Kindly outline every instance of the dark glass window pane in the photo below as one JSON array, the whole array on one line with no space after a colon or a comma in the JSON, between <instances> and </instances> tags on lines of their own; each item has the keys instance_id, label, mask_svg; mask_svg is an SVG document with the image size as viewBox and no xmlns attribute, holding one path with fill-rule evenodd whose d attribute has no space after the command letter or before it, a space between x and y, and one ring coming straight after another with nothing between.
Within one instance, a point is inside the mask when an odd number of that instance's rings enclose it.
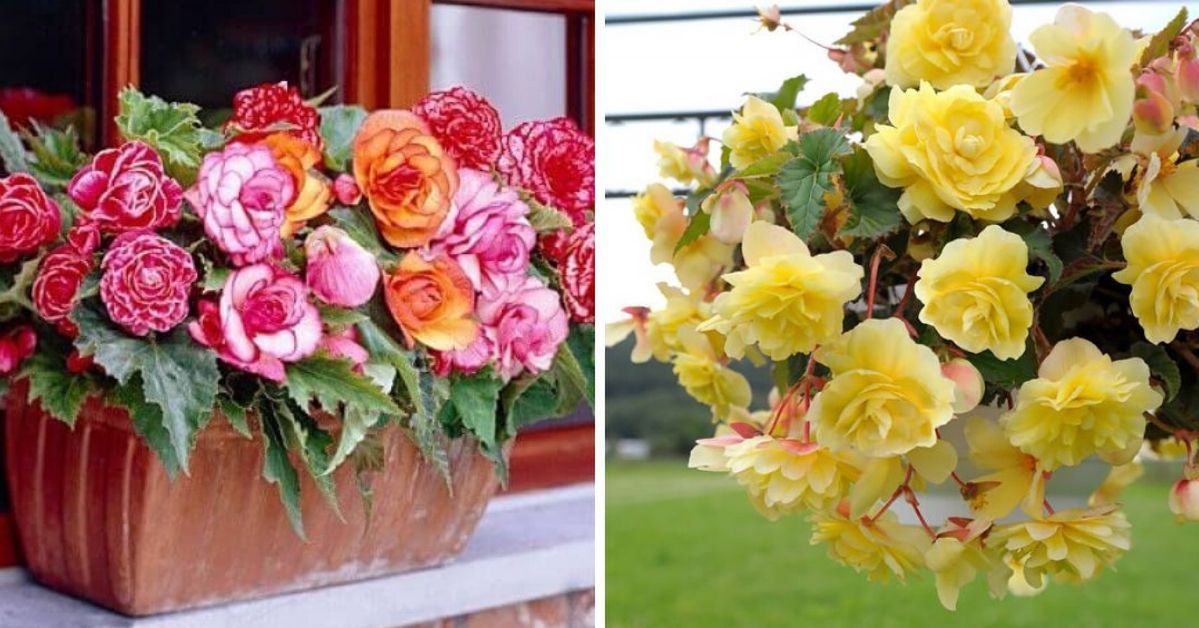
<instances>
[{"instance_id":1,"label":"dark glass window pane","mask_svg":"<svg viewBox=\"0 0 1199 628\"><path fill-rule=\"evenodd\" d=\"M235 91L254 85L285 80L300 88L305 97L316 96L339 82L337 52L340 48L341 1L334 0L211 0L204 2L181 2L177 0L142 0L141 82L143 91L171 100L193 102L207 109L228 109Z\"/></svg>"},{"instance_id":2,"label":"dark glass window pane","mask_svg":"<svg viewBox=\"0 0 1199 628\"><path fill-rule=\"evenodd\" d=\"M98 55L88 54L89 41L96 42L94 35L89 37L87 24L96 22L90 13L100 4L94 0L0 0L0 108L15 126L24 126L31 120L43 123L75 123L78 128L86 117L81 115L83 107L94 105L94 73L87 65ZM92 139L93 125L87 124L83 132L85 141Z\"/></svg>"}]
</instances>

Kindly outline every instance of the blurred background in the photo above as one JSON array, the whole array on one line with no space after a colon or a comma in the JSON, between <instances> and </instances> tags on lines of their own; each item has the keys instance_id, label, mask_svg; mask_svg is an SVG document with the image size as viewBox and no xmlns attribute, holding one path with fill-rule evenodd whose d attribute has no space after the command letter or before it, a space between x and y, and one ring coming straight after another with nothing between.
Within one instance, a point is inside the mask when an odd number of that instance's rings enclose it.
<instances>
[{"instance_id":1,"label":"blurred background","mask_svg":"<svg viewBox=\"0 0 1199 628\"><path fill-rule=\"evenodd\" d=\"M966 588L955 614L940 608L930 576L901 584L877 585L826 557L822 547L810 548L808 525L800 515L772 523L755 513L734 479L686 469L686 457L696 439L712 435L710 412L682 392L668 363L631 364L631 339L607 351L607 622L613 626L766 626L810 623L821 626L1046 626L1152 626L1193 621L1194 564L1178 557L1199 556L1199 528L1177 525L1167 508L1166 491L1177 474L1176 463L1162 470L1147 462L1147 475L1124 495L1124 503L1133 527L1133 549L1111 572L1084 586L1053 585L1038 597L991 601L981 581ZM607 4L600 82L602 167L605 192L598 235L604 263L600 278L600 324L627 318L622 307L663 305L656 282L676 284L672 268L649 263L650 245L633 215L630 198L658 179L654 139L691 147L703 135L719 138L746 92L773 92L784 79L803 73L810 79L798 102L806 106L828 92L852 96L861 80L838 70L822 49L794 33L759 32L750 0L618 0ZM829 45L849 30L849 23L877 2L780 1L785 21L815 41ZM1079 3L1109 13L1122 25L1155 33L1184 6L1199 18L1199 2L1156 1ZM1052 21L1060 2L1013 1L1013 36L1023 44L1034 28ZM757 402L762 406L770 386L767 370L746 369Z\"/></svg>"}]
</instances>

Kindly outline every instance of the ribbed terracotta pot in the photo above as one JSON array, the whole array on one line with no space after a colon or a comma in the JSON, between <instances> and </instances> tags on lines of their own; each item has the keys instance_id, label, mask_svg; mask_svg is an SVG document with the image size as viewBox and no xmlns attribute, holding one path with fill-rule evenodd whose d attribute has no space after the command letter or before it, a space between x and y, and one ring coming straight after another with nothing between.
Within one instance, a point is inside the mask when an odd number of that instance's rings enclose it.
<instances>
[{"instance_id":1,"label":"ribbed terracotta pot","mask_svg":"<svg viewBox=\"0 0 1199 628\"><path fill-rule=\"evenodd\" d=\"M338 518L305 472L301 471L303 513L308 542L294 535L275 487L261 479L263 449L259 439L245 439L219 416L200 434L190 462L190 476L169 480L164 467L134 433L127 413L90 399L72 429L24 401L26 385L15 384L8 399L6 430L7 473L19 537L32 576L42 584L127 615L140 616L347 582L444 563L463 551L497 486L492 464L478 453L473 441L459 440L450 445L453 496L437 472L397 428L386 434L386 470L375 475L373 512L369 526L348 464L336 473L344 522Z\"/></svg>"}]
</instances>

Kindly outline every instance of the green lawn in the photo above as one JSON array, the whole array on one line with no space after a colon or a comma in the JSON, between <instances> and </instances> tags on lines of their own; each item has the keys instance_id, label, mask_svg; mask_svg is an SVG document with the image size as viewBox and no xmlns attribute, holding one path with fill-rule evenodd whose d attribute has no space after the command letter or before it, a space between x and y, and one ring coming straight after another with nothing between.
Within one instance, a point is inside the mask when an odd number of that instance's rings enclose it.
<instances>
[{"instance_id":1,"label":"green lawn","mask_svg":"<svg viewBox=\"0 0 1199 628\"><path fill-rule=\"evenodd\" d=\"M753 511L733 479L686 469L684 461L637 464L609 464L607 475L607 622L615 627L786 626L923 626L1004 626L1195 626L1199 578L1199 525L1177 525L1166 507L1166 484L1139 483L1125 494L1125 508L1134 526L1132 550L1117 563L1117 568L1082 586L1052 584L1039 597L990 600L981 577L964 590L956 614L944 610L937 601L930 573L906 585L868 583L864 576L828 559L823 547L810 547L808 526L801 516L770 523Z\"/></svg>"}]
</instances>

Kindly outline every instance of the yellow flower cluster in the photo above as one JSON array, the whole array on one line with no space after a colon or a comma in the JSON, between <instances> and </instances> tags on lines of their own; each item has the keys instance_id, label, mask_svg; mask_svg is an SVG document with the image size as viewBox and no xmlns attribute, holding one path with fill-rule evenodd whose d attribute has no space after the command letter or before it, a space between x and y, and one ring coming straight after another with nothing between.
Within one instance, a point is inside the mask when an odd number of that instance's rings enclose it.
<instances>
[{"instance_id":1,"label":"yellow flower cluster","mask_svg":"<svg viewBox=\"0 0 1199 628\"><path fill-rule=\"evenodd\" d=\"M743 439L736 437L715 438L702 441L693 449L689 466L703 470L730 473L745 487L752 504L768 519L775 520L784 514L806 509L821 509L835 506L848 491L850 485L861 473L850 457L832 452L816 444L764 435Z\"/></svg>"},{"instance_id":2,"label":"yellow flower cluster","mask_svg":"<svg viewBox=\"0 0 1199 628\"><path fill-rule=\"evenodd\" d=\"M733 114L733 123L723 134L723 143L730 150L729 161L734 168L743 168L782 149L788 141L797 139L797 126L786 126L779 110L773 105L755 96L750 96L741 110Z\"/></svg>"},{"instance_id":3,"label":"yellow flower cluster","mask_svg":"<svg viewBox=\"0 0 1199 628\"><path fill-rule=\"evenodd\" d=\"M1193 330L1199 327L1199 221L1177 218L1168 220L1147 214L1125 231L1121 243L1127 266L1112 275L1117 281L1132 286L1130 300L1132 311L1140 322L1149 341L1156 343L1167 343L1172 341L1180 330Z\"/></svg>"},{"instance_id":4,"label":"yellow flower cluster","mask_svg":"<svg viewBox=\"0 0 1199 628\"><path fill-rule=\"evenodd\" d=\"M682 285L691 290L702 290L724 270L733 265L733 247L723 243L709 235L704 235L681 248L677 246L687 227L687 221L682 200L675 198L667 188L660 184L651 184L645 193L634 200L634 213L646 234L652 241L651 261L656 264L672 264Z\"/></svg>"},{"instance_id":5,"label":"yellow flower cluster","mask_svg":"<svg viewBox=\"0 0 1199 628\"><path fill-rule=\"evenodd\" d=\"M1009 105L1025 132L1043 136L1047 142L1058 144L1074 141L1084 152L1095 152L1111 146L1119 141L1131 119L1134 94L1134 81L1131 70L1137 50L1132 34L1105 13L1095 13L1081 6L1069 4L1059 10L1054 23L1037 28L1030 36L1035 53L1047 66L1023 78L1013 89Z\"/></svg>"},{"instance_id":6,"label":"yellow flower cluster","mask_svg":"<svg viewBox=\"0 0 1199 628\"><path fill-rule=\"evenodd\" d=\"M929 83L922 83L919 89L893 90L890 97L889 116L892 126L880 125L865 143L879 179L888 186L905 188L898 209L913 224L926 218L943 222L951 221L956 209L978 219L1001 221L1010 218L1017 209L1019 185L1035 168L1036 149L1033 140L1010 127L999 104L985 99L971 86L957 85L938 93Z\"/></svg>"},{"instance_id":7,"label":"yellow flower cluster","mask_svg":"<svg viewBox=\"0 0 1199 628\"><path fill-rule=\"evenodd\" d=\"M923 261L918 274L920 279L915 285L915 295L925 305L919 315L921 321L933 325L941 335L970 352L989 350L1001 360L1022 356L1033 317L1033 308L1027 294L1040 286L1044 280L1027 274L1028 249L1023 239L992 224L976 238L954 240L946 246L939 257Z\"/></svg>"},{"instance_id":8,"label":"yellow flower cluster","mask_svg":"<svg viewBox=\"0 0 1199 628\"><path fill-rule=\"evenodd\" d=\"M1071 4L1031 35L1037 62L1018 74L1008 0L915 0L905 3L881 32L860 23L847 48L829 53L842 69L862 77L856 103L824 101L808 110L749 96L721 138L727 163L717 172L707 162L707 137L692 150L656 143L661 175L695 186L686 203L658 184L633 202L656 262L673 264L683 288L661 286L667 305L655 311L631 307L632 318L613 328L639 336L634 359L670 361L682 387L717 417L716 436L697 441L688 466L735 477L756 510L769 519L807 511L814 544L826 545L830 557L876 580L904 579L922 569L933 574L941 605L955 609L961 588L983 576L993 596L1038 594L1049 582L1093 579L1129 549L1130 526L1114 501L1141 472L1137 461L1148 419L1169 421L1163 387L1177 393L1178 379L1160 365L1199 329L1199 162L1182 143L1199 124L1199 33L1174 30L1139 42L1109 16ZM1095 456L1113 467L1085 509L1054 510L1045 493L1056 471ZM1089 319L1130 320L1119 292L1102 278L1092 300L1062 315L1069 293L1110 272L1129 289L1128 305L1150 341L1170 348L1120 347L1127 335L1101 339ZM932 520L920 506L927 487L936 483L957 487L970 516ZM752 411L749 381L730 365L741 358L770 369L776 383L768 410ZM1187 474L1170 493L1169 507L1182 519L1199 519L1199 464L1187 458ZM772 31L792 29L768 11L763 19ZM999 420L973 411L986 398ZM679 248L686 230L703 234Z\"/></svg>"},{"instance_id":9,"label":"yellow flower cluster","mask_svg":"<svg viewBox=\"0 0 1199 628\"><path fill-rule=\"evenodd\" d=\"M811 545L827 543L830 558L866 574L870 581L887 581L893 576L901 581L924 565L924 553L930 542L924 531L918 527L900 524L894 513L888 511L874 521L867 518L852 519L840 512L816 511L808 518L812 525Z\"/></svg>"},{"instance_id":10,"label":"yellow flower cluster","mask_svg":"<svg viewBox=\"0 0 1199 628\"><path fill-rule=\"evenodd\" d=\"M936 430L953 418L954 384L942 375L939 361L932 350L912 340L903 324L897 318L865 321L839 338L817 350L813 358L830 369L832 377L828 384L813 400L809 415L817 431L818 440L835 451L849 449L870 457L883 457L905 454L918 447L930 447L937 441Z\"/></svg>"},{"instance_id":11,"label":"yellow flower cluster","mask_svg":"<svg viewBox=\"0 0 1199 628\"><path fill-rule=\"evenodd\" d=\"M1044 469L1051 470L1063 465L1074 465L1096 451L1113 463L1127 462L1140 448L1146 422L1144 414L1157 409L1163 400L1163 396L1149 386L1149 367L1140 357L1114 361L1086 339L1074 338L1057 343L1042 362L1036 378L1021 385L1014 410L1004 415L1001 420L1010 441L1021 450L1035 457Z\"/></svg>"},{"instance_id":12,"label":"yellow flower cluster","mask_svg":"<svg viewBox=\"0 0 1199 628\"><path fill-rule=\"evenodd\" d=\"M1075 582L1091 579L1130 548L1130 525L1125 516L1112 505L1088 510L1075 509L1063 510L1047 517L1017 523L995 526L988 543L1002 548L1022 572L1023 578L1033 587L1042 587L1046 575L1065 582Z\"/></svg>"},{"instance_id":13,"label":"yellow flower cluster","mask_svg":"<svg viewBox=\"0 0 1199 628\"><path fill-rule=\"evenodd\" d=\"M986 86L996 77L1008 74L1014 69L1017 45L1009 33L1012 10L1007 0L919 0L900 10L893 18L887 48L886 80L888 84L903 88L915 86L925 80L938 89L947 89L955 85Z\"/></svg>"},{"instance_id":14,"label":"yellow flower cluster","mask_svg":"<svg viewBox=\"0 0 1199 628\"><path fill-rule=\"evenodd\" d=\"M771 359L781 360L799 352L810 352L816 345L833 339L841 332L844 305L859 295L864 271L847 251L842 251L812 256L803 241L788 229L763 222L754 222L746 230L741 248L747 269L722 276L733 289L719 295L713 304L714 316L701 326L701 330L714 330L726 336L725 353L734 358L742 358L747 347L755 345Z\"/></svg>"},{"instance_id":15,"label":"yellow flower cluster","mask_svg":"<svg viewBox=\"0 0 1199 628\"><path fill-rule=\"evenodd\" d=\"M674 371L685 390L699 402L711 406L717 418L725 416L732 407L747 407L751 401L752 391L745 376L723 365L708 339L693 328L684 326L677 330L680 347L673 360Z\"/></svg>"}]
</instances>

